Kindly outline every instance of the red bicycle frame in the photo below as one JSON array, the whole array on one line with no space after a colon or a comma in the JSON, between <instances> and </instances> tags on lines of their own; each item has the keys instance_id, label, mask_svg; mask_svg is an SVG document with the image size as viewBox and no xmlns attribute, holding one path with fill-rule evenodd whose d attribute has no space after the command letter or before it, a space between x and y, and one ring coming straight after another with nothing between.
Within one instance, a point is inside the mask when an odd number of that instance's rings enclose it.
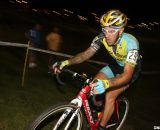
<instances>
[{"instance_id":1,"label":"red bicycle frame","mask_svg":"<svg viewBox=\"0 0 160 130\"><path fill-rule=\"evenodd\" d=\"M102 117L103 113L101 112L98 116L98 120L96 121L94 121L90 107L88 101L87 94L90 92L91 88L89 85L85 85L87 86L84 86L78 95L78 98L82 101L83 107L85 111L86 117L87 115L88 122L90 126L91 130L96 130ZM118 103L116 99L115 107L117 116L117 121L119 120L119 116ZM107 128L111 126L116 124L112 124L107 126L105 127Z\"/></svg>"},{"instance_id":2,"label":"red bicycle frame","mask_svg":"<svg viewBox=\"0 0 160 130\"><path fill-rule=\"evenodd\" d=\"M84 86L84 87L80 92L78 95L78 98L82 100L83 105L87 118L91 128L91 130L96 130L98 126L99 122L100 121L97 121L95 122L92 115L91 109L90 109L87 97L87 94L90 92L91 88L89 85L88 85Z\"/></svg>"},{"instance_id":3,"label":"red bicycle frame","mask_svg":"<svg viewBox=\"0 0 160 130\"><path fill-rule=\"evenodd\" d=\"M78 108L82 107L83 104L83 108L85 111L86 116L91 129L92 130L96 130L103 115L103 114L101 111L99 115L97 112L98 119L96 120L94 120L90 106L88 100L88 93L90 93L90 92L92 88L92 87L88 85L84 85L82 89L77 96L77 98L72 100L71 103L73 103L78 104L76 103L80 104L76 106L80 107ZM119 105L117 100L116 99L115 106L117 121L115 123L107 124L106 128L108 128L112 126L114 126L119 123ZM66 69L65 71L71 74L72 74L73 77L76 77L80 79L85 80L85 82L89 84L90 80L91 79L87 79L87 78L80 75L79 74L72 71Z\"/></svg>"}]
</instances>

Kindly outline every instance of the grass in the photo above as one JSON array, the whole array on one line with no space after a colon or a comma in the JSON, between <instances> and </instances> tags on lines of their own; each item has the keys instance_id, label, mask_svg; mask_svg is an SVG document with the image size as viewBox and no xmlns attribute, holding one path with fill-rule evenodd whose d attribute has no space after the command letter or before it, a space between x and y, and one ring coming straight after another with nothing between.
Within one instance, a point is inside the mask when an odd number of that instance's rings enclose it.
<instances>
[{"instance_id":1,"label":"grass","mask_svg":"<svg viewBox=\"0 0 160 130\"><path fill-rule=\"evenodd\" d=\"M39 64L38 68L32 70L27 68L25 79L25 85L23 88L21 85L23 65L24 60L25 50L21 49L6 47L1 47L0 50L0 93L1 91L0 98L0 130L23 130L26 126L32 120L43 111L49 107L57 103L72 99L74 97L75 97L79 89L78 87L72 87L76 84L69 81L67 85L63 86L62 91L59 90L57 85L52 76L48 74L48 70L46 56L40 56ZM158 86L159 76L153 78L152 75L142 75L136 87L131 88L127 94L130 101L130 109L128 117L122 130L148 130L153 129L153 126L159 125L159 105L160 101L158 92L159 88ZM80 71L85 67L88 68L86 72L94 70L93 66L86 64L81 64L82 67L78 67Z\"/></svg>"},{"instance_id":2,"label":"grass","mask_svg":"<svg viewBox=\"0 0 160 130\"><path fill-rule=\"evenodd\" d=\"M39 114L45 109L54 104L59 102L66 101L66 99L69 99L74 96L77 90L72 87L68 86L64 86L64 92L59 91L56 86L57 86L53 79L53 77L46 72L48 72L47 65L46 68L40 67L34 70L27 70L25 81L25 85L23 88L21 85L21 80L23 64L22 56L16 57L10 52L5 48L1 48L0 55L1 60L0 63L1 70L0 81L0 114L1 112L0 121L0 130L23 130L27 123L32 120L35 116Z\"/></svg>"}]
</instances>

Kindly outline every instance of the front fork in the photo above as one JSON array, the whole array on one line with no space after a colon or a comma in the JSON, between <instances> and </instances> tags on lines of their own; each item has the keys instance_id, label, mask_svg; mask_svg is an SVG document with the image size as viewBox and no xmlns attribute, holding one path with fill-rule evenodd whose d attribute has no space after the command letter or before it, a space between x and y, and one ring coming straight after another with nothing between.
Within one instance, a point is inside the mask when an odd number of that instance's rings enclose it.
<instances>
[{"instance_id":1,"label":"front fork","mask_svg":"<svg viewBox=\"0 0 160 130\"><path fill-rule=\"evenodd\" d=\"M76 98L77 99L74 99L69 103L75 105L77 108L72 115L67 124L65 128L64 129L64 130L68 130L69 127L71 123L74 118L78 113L82 105L82 101L80 99ZM54 126L53 130L57 130L58 128L63 122L72 111L72 109L66 109L62 115L59 119L55 126Z\"/></svg>"}]
</instances>

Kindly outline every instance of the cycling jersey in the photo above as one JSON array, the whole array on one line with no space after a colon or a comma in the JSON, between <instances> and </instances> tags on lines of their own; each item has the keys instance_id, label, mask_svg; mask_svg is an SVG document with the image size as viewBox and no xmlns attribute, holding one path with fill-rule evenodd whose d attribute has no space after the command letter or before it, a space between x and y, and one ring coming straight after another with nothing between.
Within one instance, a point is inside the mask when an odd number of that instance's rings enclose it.
<instances>
[{"instance_id":1,"label":"cycling jersey","mask_svg":"<svg viewBox=\"0 0 160 130\"><path fill-rule=\"evenodd\" d=\"M126 63L127 63L133 66L134 67L137 63L138 59L140 58L139 53L139 44L136 38L130 34L126 33L122 33L122 34L118 41L116 45L112 46L109 46L106 41L105 38L104 34L102 33L99 34L99 35L94 38L91 44L91 48L92 46L96 51L99 50L100 47L104 45L106 49L107 49L109 53L116 61L120 66L124 66L125 64Z\"/></svg>"}]
</instances>

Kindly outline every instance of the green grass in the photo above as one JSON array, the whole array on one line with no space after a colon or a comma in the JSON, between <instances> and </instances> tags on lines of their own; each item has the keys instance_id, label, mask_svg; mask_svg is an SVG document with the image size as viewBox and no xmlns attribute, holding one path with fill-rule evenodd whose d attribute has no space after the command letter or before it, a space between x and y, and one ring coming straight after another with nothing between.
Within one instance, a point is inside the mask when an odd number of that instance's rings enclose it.
<instances>
[{"instance_id":1,"label":"green grass","mask_svg":"<svg viewBox=\"0 0 160 130\"><path fill-rule=\"evenodd\" d=\"M78 87L74 87L76 83L74 83L67 79L68 83L67 85L63 86L61 91L59 90L57 85L53 77L49 73L48 75L47 59L45 55L39 55L39 66L35 69L29 69L27 68L25 78L25 83L23 87L21 86L23 65L24 63L25 50L24 49L5 47L1 47L0 50L0 93L1 91L0 98L0 130L23 130L29 122L33 120L36 116L43 112L44 110L53 105L60 102L69 101L74 97L75 97L79 89ZM128 97L130 101L130 108L128 117L122 129L123 130L148 130L153 129L153 126L159 125L159 103L160 103L158 91L159 90L158 86L159 76L154 77L145 75L143 75L135 88L131 89L128 93ZM94 67L87 64L81 64L80 71L86 66L88 72L94 69Z\"/></svg>"},{"instance_id":2,"label":"green grass","mask_svg":"<svg viewBox=\"0 0 160 130\"><path fill-rule=\"evenodd\" d=\"M65 101L70 99L76 95L77 89L70 86L64 86L64 92L59 91L55 82L52 76L48 74L48 70L47 66L43 68L43 67L39 65L39 67L33 70L31 70L27 69L25 79L25 83L23 88L21 85L22 73L23 67L23 53L21 53L22 55L17 57L5 48L1 48L0 55L0 60L1 58L0 65L1 69L0 80L0 93L1 91L0 98L0 130L23 130L25 126L39 114L44 110L50 106L55 104L56 103ZM18 51L20 50L15 49Z\"/></svg>"}]
</instances>

